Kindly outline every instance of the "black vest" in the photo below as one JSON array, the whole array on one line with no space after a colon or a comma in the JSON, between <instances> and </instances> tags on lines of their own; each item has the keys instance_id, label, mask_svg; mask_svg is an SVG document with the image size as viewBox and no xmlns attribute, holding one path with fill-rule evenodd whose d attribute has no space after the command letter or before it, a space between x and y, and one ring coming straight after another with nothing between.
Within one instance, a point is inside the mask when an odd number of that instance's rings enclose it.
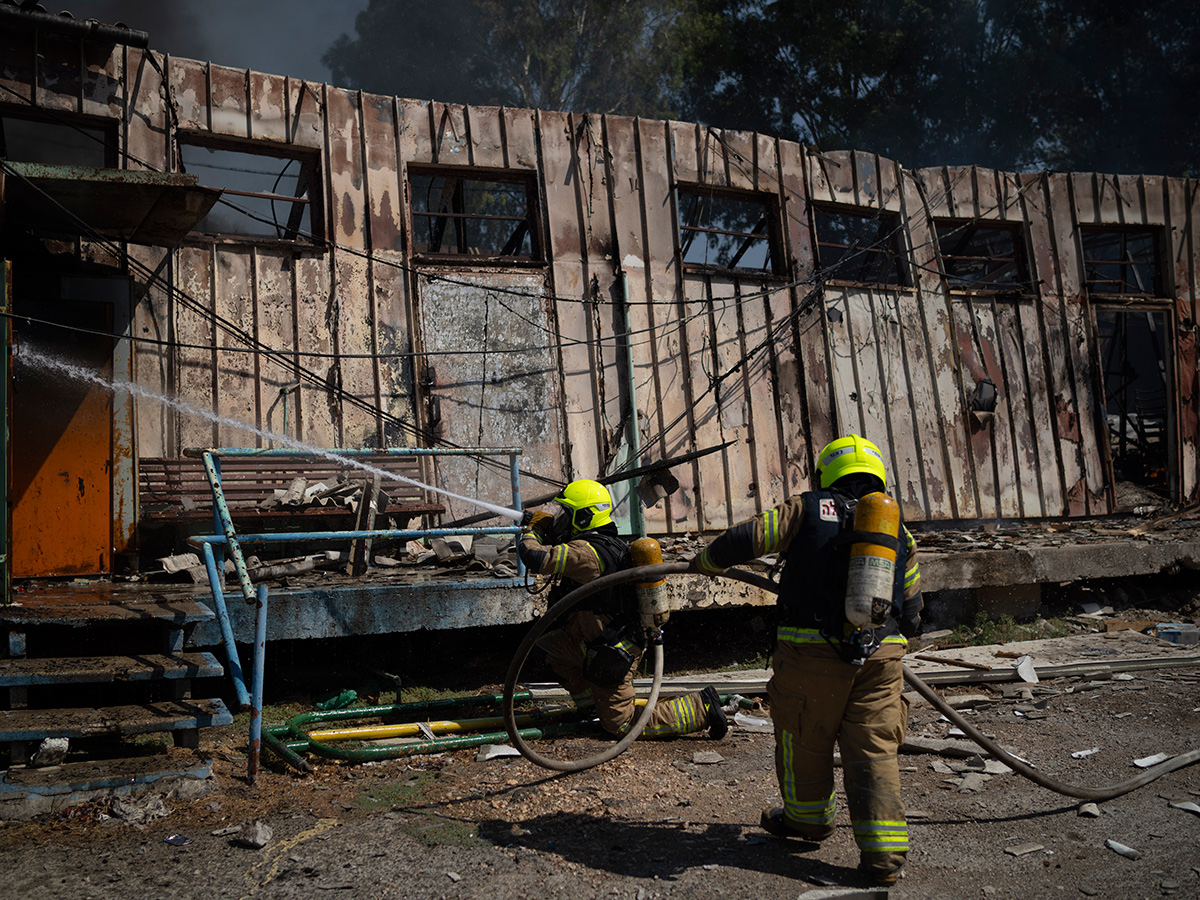
<instances>
[{"instance_id":1,"label":"black vest","mask_svg":"<svg viewBox=\"0 0 1200 900\"><path fill-rule=\"evenodd\" d=\"M602 564L602 574L606 575L634 567L629 545L615 533L615 526L603 526L599 529L582 533L572 540L585 540L596 552ZM635 615L637 609L635 586L631 583L606 589L583 599L573 609L588 610L607 615L615 619L623 615ZM574 580L565 577L552 589L547 602L552 605L581 585Z\"/></svg>"},{"instance_id":2,"label":"black vest","mask_svg":"<svg viewBox=\"0 0 1200 900\"><path fill-rule=\"evenodd\" d=\"M852 530L856 498L838 491L811 491L802 494L803 510L801 529L790 543L780 581L779 601L782 625L818 630L837 642L844 636L847 623L844 610L844 601L851 541L844 539ZM879 640L899 632L898 620L904 603L904 583L907 564L907 546L902 522L896 560L892 607L887 622L874 633Z\"/></svg>"}]
</instances>

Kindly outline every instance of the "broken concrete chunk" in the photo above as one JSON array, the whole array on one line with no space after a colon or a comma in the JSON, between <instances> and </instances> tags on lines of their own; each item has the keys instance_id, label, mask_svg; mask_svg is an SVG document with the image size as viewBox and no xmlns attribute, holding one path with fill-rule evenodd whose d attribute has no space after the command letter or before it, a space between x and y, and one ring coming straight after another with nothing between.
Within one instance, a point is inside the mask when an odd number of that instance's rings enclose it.
<instances>
[{"instance_id":1,"label":"broken concrete chunk","mask_svg":"<svg viewBox=\"0 0 1200 900\"><path fill-rule=\"evenodd\" d=\"M498 744L484 744L479 748L476 758L477 761L487 761L493 759L520 756L520 752L514 747L508 745Z\"/></svg>"},{"instance_id":2,"label":"broken concrete chunk","mask_svg":"<svg viewBox=\"0 0 1200 900\"><path fill-rule=\"evenodd\" d=\"M974 772L964 775L957 789L960 792L979 792L984 790L987 781L989 781L991 776L985 774Z\"/></svg>"},{"instance_id":3,"label":"broken concrete chunk","mask_svg":"<svg viewBox=\"0 0 1200 900\"><path fill-rule=\"evenodd\" d=\"M1033 663L1030 657L1024 655L1017 663L1015 667L1017 674L1024 682L1029 684L1038 683L1038 676Z\"/></svg>"},{"instance_id":4,"label":"broken concrete chunk","mask_svg":"<svg viewBox=\"0 0 1200 900\"><path fill-rule=\"evenodd\" d=\"M1033 843L1025 843L1006 848L1004 853L1018 857L1024 856L1044 849L1044 845Z\"/></svg>"},{"instance_id":5,"label":"broken concrete chunk","mask_svg":"<svg viewBox=\"0 0 1200 900\"><path fill-rule=\"evenodd\" d=\"M1100 747L1096 746L1089 749L1077 751L1071 753L1072 758L1077 759L1082 759L1099 752Z\"/></svg>"},{"instance_id":6,"label":"broken concrete chunk","mask_svg":"<svg viewBox=\"0 0 1200 900\"><path fill-rule=\"evenodd\" d=\"M69 745L69 739L65 737L44 738L30 758L28 763L29 767L42 767L55 766L62 763L68 751Z\"/></svg>"},{"instance_id":7,"label":"broken concrete chunk","mask_svg":"<svg viewBox=\"0 0 1200 900\"><path fill-rule=\"evenodd\" d=\"M1100 817L1101 812L1097 804L1093 802L1084 802L1078 807L1077 814L1082 817L1095 818Z\"/></svg>"},{"instance_id":8,"label":"broken concrete chunk","mask_svg":"<svg viewBox=\"0 0 1200 900\"><path fill-rule=\"evenodd\" d=\"M272 840L273 832L269 826L259 820L248 820L242 823L238 843L252 849L262 849Z\"/></svg>"},{"instance_id":9,"label":"broken concrete chunk","mask_svg":"<svg viewBox=\"0 0 1200 900\"><path fill-rule=\"evenodd\" d=\"M197 567L202 567L201 561L198 555L193 553L186 553L160 558L159 561L163 566L165 572L172 574Z\"/></svg>"},{"instance_id":10,"label":"broken concrete chunk","mask_svg":"<svg viewBox=\"0 0 1200 900\"><path fill-rule=\"evenodd\" d=\"M709 765L718 764L724 762L724 757L719 753L715 751L700 751L693 754L692 762L697 765Z\"/></svg>"},{"instance_id":11,"label":"broken concrete chunk","mask_svg":"<svg viewBox=\"0 0 1200 900\"><path fill-rule=\"evenodd\" d=\"M1184 810L1195 814L1200 815L1200 805L1189 801L1183 801L1179 802L1171 802L1169 807Z\"/></svg>"}]
</instances>

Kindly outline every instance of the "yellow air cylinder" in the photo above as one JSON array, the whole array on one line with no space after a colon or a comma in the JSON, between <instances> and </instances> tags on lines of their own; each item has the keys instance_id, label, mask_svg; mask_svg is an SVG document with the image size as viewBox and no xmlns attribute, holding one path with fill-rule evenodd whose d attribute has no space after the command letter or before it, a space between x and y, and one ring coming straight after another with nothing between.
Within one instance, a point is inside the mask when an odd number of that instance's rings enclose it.
<instances>
[{"instance_id":1,"label":"yellow air cylinder","mask_svg":"<svg viewBox=\"0 0 1200 900\"><path fill-rule=\"evenodd\" d=\"M667 595L665 578L650 582L637 582L635 588L642 625L648 629L660 628L669 618L669 603ZM660 545L654 538L644 537L633 542L630 546L632 558L635 567L657 565L663 562Z\"/></svg>"},{"instance_id":2,"label":"yellow air cylinder","mask_svg":"<svg viewBox=\"0 0 1200 900\"><path fill-rule=\"evenodd\" d=\"M886 622L892 600L896 555L894 547L867 540L851 544L845 603L845 615L850 624L859 628L879 627ZM898 539L900 518L898 504L887 493L875 492L863 496L857 503L854 519L854 531L881 534Z\"/></svg>"}]
</instances>

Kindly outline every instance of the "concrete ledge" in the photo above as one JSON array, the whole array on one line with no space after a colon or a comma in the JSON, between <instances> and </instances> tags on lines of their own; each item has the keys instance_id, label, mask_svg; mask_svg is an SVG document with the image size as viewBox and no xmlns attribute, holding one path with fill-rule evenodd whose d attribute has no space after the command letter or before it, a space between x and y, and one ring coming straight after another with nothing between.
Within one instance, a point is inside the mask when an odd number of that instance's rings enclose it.
<instances>
[{"instance_id":1,"label":"concrete ledge","mask_svg":"<svg viewBox=\"0 0 1200 900\"><path fill-rule=\"evenodd\" d=\"M920 558L923 590L927 591L1061 582L1158 574L1186 569L1200 569L1200 541L1178 542L1109 541L1094 543L998 550L982 550L945 553L921 553Z\"/></svg>"}]
</instances>

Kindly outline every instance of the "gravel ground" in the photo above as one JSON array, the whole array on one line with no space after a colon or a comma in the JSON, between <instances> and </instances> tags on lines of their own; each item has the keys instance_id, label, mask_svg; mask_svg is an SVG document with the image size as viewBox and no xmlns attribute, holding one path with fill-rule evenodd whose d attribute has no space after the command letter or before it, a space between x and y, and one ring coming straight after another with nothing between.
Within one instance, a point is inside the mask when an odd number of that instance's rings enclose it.
<instances>
[{"instance_id":1,"label":"gravel ground","mask_svg":"<svg viewBox=\"0 0 1200 900\"><path fill-rule=\"evenodd\" d=\"M550 773L516 757L479 761L474 750L363 765L321 764L306 777L269 763L253 786L245 783L245 736L231 730L209 746L218 768L216 792L189 800L166 798L163 817L136 824L119 820L106 800L83 805L58 818L0 828L0 856L6 897L288 898L335 896L426 898L675 897L804 897L887 895L868 888L855 871L857 852L843 804L834 836L819 848L767 836L757 826L760 809L779 800L772 764L773 736L734 727L720 743L697 736L657 743L641 742L612 763L573 776ZM905 877L889 894L899 898L1200 897L1200 814L1170 805L1172 801L1200 803L1200 765L1180 770L1128 795L1099 804L1099 817L1080 816L1079 803L1010 773L979 777L964 758L907 753L900 758L913 847ZM1089 787L1123 781L1139 773L1134 759L1194 750L1200 730L1200 668L1176 668L1102 680L1095 677L1045 680L1024 697L999 685L946 687L944 695L983 694L970 717L980 728L1055 778ZM913 705L909 735L944 738L950 726L928 705ZM581 738L542 746L544 753L591 753L602 744ZM273 836L260 850L238 843L254 820L269 826ZM1110 839L1135 850L1138 858L1126 858L1105 845Z\"/></svg>"}]
</instances>

